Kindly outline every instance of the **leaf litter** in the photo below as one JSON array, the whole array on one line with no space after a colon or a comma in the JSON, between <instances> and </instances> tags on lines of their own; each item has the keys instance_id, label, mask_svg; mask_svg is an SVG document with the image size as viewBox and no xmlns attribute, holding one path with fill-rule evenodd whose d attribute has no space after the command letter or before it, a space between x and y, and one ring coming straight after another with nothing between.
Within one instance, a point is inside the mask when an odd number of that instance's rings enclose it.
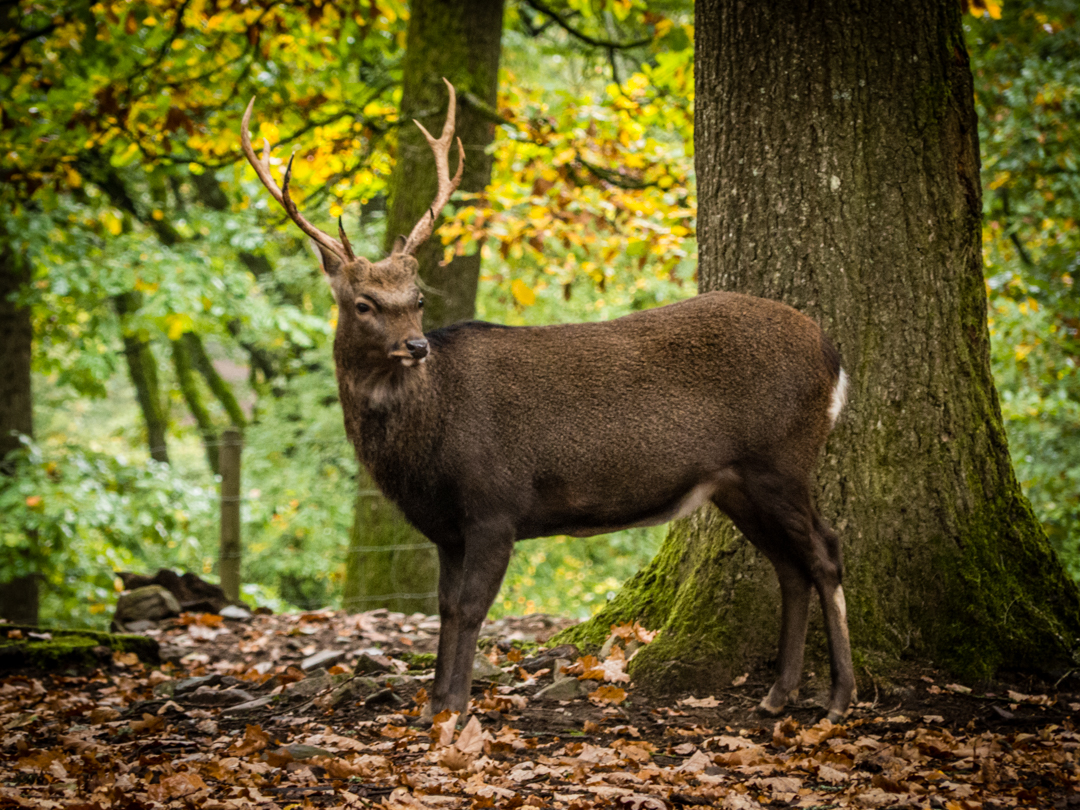
<instances>
[{"instance_id":1,"label":"leaf litter","mask_svg":"<svg viewBox=\"0 0 1080 810\"><path fill-rule=\"evenodd\" d=\"M767 672L752 672L699 693L656 698L635 689L627 664L655 635L639 625L616 626L602 658L541 645L566 622L530 616L489 624L467 721L444 711L427 728L419 719L430 689L438 619L380 611L351 615L329 611L228 621L208 614L189 614L153 629L168 662L155 669L124 653L93 673L21 672L0 676L0 807L69 810L382 808L412 810L439 808L725 808L929 808L950 810L1080 807L1076 677L1045 685L1033 680L999 686L954 684L933 672L919 672L870 703L859 703L845 723L831 725L808 700L778 719L763 719L749 711L767 686ZM569 699L547 699L536 694L558 677L581 685ZM810 674L804 692L819 686Z\"/></svg>"}]
</instances>

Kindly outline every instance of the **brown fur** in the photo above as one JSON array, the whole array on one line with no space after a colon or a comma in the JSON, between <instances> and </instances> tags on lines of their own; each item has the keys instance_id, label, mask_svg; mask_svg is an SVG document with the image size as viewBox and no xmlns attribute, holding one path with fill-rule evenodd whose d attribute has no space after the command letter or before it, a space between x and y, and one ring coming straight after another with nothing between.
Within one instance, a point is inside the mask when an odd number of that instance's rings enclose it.
<instances>
[{"instance_id":1,"label":"brown fur","mask_svg":"<svg viewBox=\"0 0 1080 810\"><path fill-rule=\"evenodd\" d=\"M665 521L709 498L777 565L785 596L780 679L761 708L776 712L797 686L810 583L818 589L828 616L835 677L829 715L836 719L847 710L854 684L845 632L835 614L841 570L839 543L810 503L810 476L830 429L828 409L840 372L838 355L815 322L782 303L730 293L713 293L605 323L510 328L472 321L427 333L430 355L408 366L400 347L421 337L415 260L396 253L378 263L323 258L340 310L334 353L347 433L378 485L441 551L440 612L444 618L432 708L466 709L476 631L495 596L515 540L557 534L585 535ZM357 300L376 310L358 314Z\"/></svg>"}]
</instances>

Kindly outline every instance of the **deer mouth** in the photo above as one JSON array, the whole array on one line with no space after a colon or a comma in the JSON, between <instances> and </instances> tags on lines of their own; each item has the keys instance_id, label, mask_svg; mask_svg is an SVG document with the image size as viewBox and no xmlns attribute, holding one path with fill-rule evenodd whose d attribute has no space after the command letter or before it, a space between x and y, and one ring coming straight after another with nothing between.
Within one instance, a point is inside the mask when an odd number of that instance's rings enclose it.
<instances>
[{"instance_id":1,"label":"deer mouth","mask_svg":"<svg viewBox=\"0 0 1080 810\"><path fill-rule=\"evenodd\" d=\"M411 368L422 364L427 361L427 355L418 358L406 353L395 353L390 354L390 359L400 361L400 365L405 368Z\"/></svg>"}]
</instances>

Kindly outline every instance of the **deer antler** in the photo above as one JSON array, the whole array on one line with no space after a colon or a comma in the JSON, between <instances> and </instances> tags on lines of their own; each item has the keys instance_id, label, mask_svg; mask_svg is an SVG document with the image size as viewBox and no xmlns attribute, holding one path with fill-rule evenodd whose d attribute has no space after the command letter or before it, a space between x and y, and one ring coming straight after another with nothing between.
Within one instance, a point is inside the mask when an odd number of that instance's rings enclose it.
<instances>
[{"instance_id":1,"label":"deer antler","mask_svg":"<svg viewBox=\"0 0 1080 810\"><path fill-rule=\"evenodd\" d=\"M245 154L262 183L300 229L323 248L329 251L345 262L355 261L355 257L348 239L345 234L342 222L339 217L339 231L341 242L309 223L299 211L289 195L289 187L293 159L290 157L281 188L278 187L271 174L269 167L270 146L268 141L264 141L263 156L261 160L256 156L251 144L249 129L249 123L255 101L254 96L249 103L242 119L241 132L241 144Z\"/></svg>"},{"instance_id":2,"label":"deer antler","mask_svg":"<svg viewBox=\"0 0 1080 810\"><path fill-rule=\"evenodd\" d=\"M415 225L402 248L402 253L411 254L429 238L438 215L460 183L462 177L464 161L464 153L460 138L456 138L459 154L459 162L455 176L451 179L449 175L449 153L454 139L456 104L456 92L452 84L444 78L449 91L449 104L445 123L440 137L436 139L417 121L413 120L425 137L434 154L438 178L438 190L435 198L428 210Z\"/></svg>"}]
</instances>

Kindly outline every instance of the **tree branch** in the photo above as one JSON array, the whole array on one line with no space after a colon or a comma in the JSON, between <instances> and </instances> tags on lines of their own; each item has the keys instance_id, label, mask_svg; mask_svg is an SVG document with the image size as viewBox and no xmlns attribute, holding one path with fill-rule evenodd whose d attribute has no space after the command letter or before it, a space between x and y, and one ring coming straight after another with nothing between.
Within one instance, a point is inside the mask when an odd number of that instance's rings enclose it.
<instances>
[{"instance_id":1,"label":"tree branch","mask_svg":"<svg viewBox=\"0 0 1080 810\"><path fill-rule=\"evenodd\" d=\"M651 42L653 38L649 37L629 42L620 42L592 37L574 28L563 16L540 0L524 0L524 2L535 10L547 16L561 28L568 33L581 41L594 47L603 48L611 50L624 50L642 46Z\"/></svg>"}]
</instances>

